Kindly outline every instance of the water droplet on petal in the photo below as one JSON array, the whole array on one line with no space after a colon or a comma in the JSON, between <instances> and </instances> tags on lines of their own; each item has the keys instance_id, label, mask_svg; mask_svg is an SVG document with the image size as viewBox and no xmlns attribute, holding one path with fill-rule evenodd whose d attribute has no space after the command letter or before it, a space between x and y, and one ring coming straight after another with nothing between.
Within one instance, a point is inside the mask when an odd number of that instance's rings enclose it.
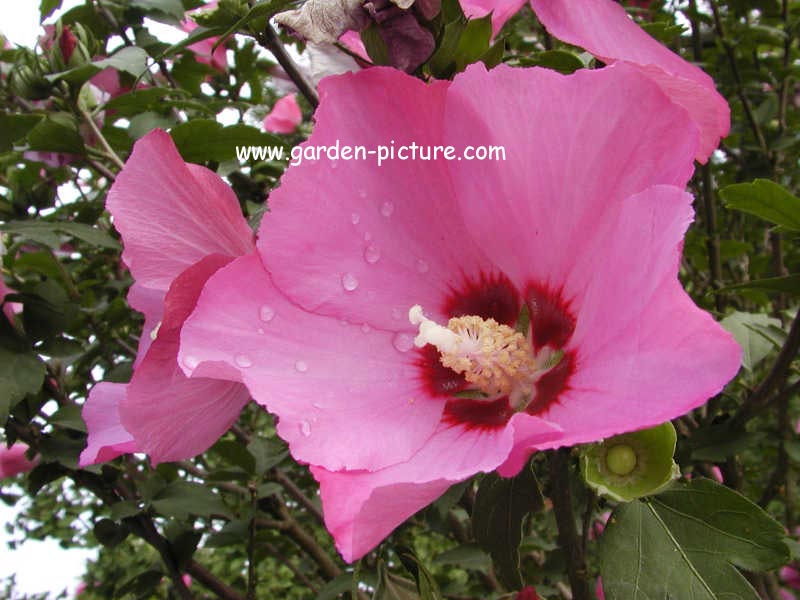
<instances>
[{"instance_id":1,"label":"water droplet on petal","mask_svg":"<svg viewBox=\"0 0 800 600\"><path fill-rule=\"evenodd\" d=\"M307 371L308 367L307 363L301 360L298 360L295 364L295 368L297 372L303 373Z\"/></svg>"},{"instance_id":2,"label":"water droplet on petal","mask_svg":"<svg viewBox=\"0 0 800 600\"><path fill-rule=\"evenodd\" d=\"M372 243L365 248L364 253L364 258L367 263L371 264L375 264L380 258L381 254L379 248Z\"/></svg>"},{"instance_id":3,"label":"water droplet on petal","mask_svg":"<svg viewBox=\"0 0 800 600\"><path fill-rule=\"evenodd\" d=\"M365 232L363 237L364 241L368 242L372 240L372 234L369 232Z\"/></svg>"},{"instance_id":4,"label":"water droplet on petal","mask_svg":"<svg viewBox=\"0 0 800 600\"><path fill-rule=\"evenodd\" d=\"M360 190L358 193L359 197L363 199L367 197L367 192L364 190Z\"/></svg>"},{"instance_id":5,"label":"water droplet on petal","mask_svg":"<svg viewBox=\"0 0 800 600\"><path fill-rule=\"evenodd\" d=\"M351 292L357 289L359 283L356 277L351 273L345 273L341 278L341 282L343 287L346 291Z\"/></svg>"},{"instance_id":6,"label":"water droplet on petal","mask_svg":"<svg viewBox=\"0 0 800 600\"><path fill-rule=\"evenodd\" d=\"M351 214L351 222L353 225L357 225L360 221L360 216L359 214L355 212Z\"/></svg>"},{"instance_id":7,"label":"water droplet on petal","mask_svg":"<svg viewBox=\"0 0 800 600\"><path fill-rule=\"evenodd\" d=\"M302 435L308 438L311 434L311 426L309 422L305 420L304 420L299 423L299 429Z\"/></svg>"},{"instance_id":8,"label":"water droplet on petal","mask_svg":"<svg viewBox=\"0 0 800 600\"><path fill-rule=\"evenodd\" d=\"M199 365L200 361L199 359L193 356L187 356L183 358L183 363L188 369L193 370Z\"/></svg>"},{"instance_id":9,"label":"water droplet on petal","mask_svg":"<svg viewBox=\"0 0 800 600\"><path fill-rule=\"evenodd\" d=\"M388 219L393 213L395 208L393 203L389 201L385 201L382 205L380 209L381 214Z\"/></svg>"},{"instance_id":10,"label":"water droplet on petal","mask_svg":"<svg viewBox=\"0 0 800 600\"><path fill-rule=\"evenodd\" d=\"M421 259L419 259L416 263L416 267L417 271L421 274L427 273L429 270L429 264L425 261Z\"/></svg>"},{"instance_id":11,"label":"water droplet on petal","mask_svg":"<svg viewBox=\"0 0 800 600\"><path fill-rule=\"evenodd\" d=\"M391 315L394 320L398 320L402 319L403 313L402 315L402 311L398 308L396 307L392 309L391 314Z\"/></svg>"},{"instance_id":12,"label":"water droplet on petal","mask_svg":"<svg viewBox=\"0 0 800 600\"><path fill-rule=\"evenodd\" d=\"M271 307L267 305L262 305L259 310L259 317L261 321L266 322L270 322L274 318L275 314L275 310Z\"/></svg>"},{"instance_id":13,"label":"water droplet on petal","mask_svg":"<svg viewBox=\"0 0 800 600\"><path fill-rule=\"evenodd\" d=\"M393 339L393 347L400 352L407 352L414 347L414 337L407 333L396 333Z\"/></svg>"},{"instance_id":14,"label":"water droplet on petal","mask_svg":"<svg viewBox=\"0 0 800 600\"><path fill-rule=\"evenodd\" d=\"M369 324L365 323L361 325L361 331L364 333L369 333L371 330L371 328Z\"/></svg>"},{"instance_id":15,"label":"water droplet on petal","mask_svg":"<svg viewBox=\"0 0 800 600\"><path fill-rule=\"evenodd\" d=\"M331 169L336 169L338 165L338 160L334 159L330 161L330 165Z\"/></svg>"},{"instance_id":16,"label":"water droplet on petal","mask_svg":"<svg viewBox=\"0 0 800 600\"><path fill-rule=\"evenodd\" d=\"M251 367L253 363L252 359L248 356L244 354L238 354L234 357L234 361L236 365L242 368L246 368Z\"/></svg>"},{"instance_id":17,"label":"water droplet on petal","mask_svg":"<svg viewBox=\"0 0 800 600\"><path fill-rule=\"evenodd\" d=\"M324 408L324 405L320 402L313 402L312 405L315 408L320 409Z\"/></svg>"},{"instance_id":18,"label":"water droplet on petal","mask_svg":"<svg viewBox=\"0 0 800 600\"><path fill-rule=\"evenodd\" d=\"M262 328L258 328L257 331L258 334L263 335L265 332L266 331Z\"/></svg>"}]
</instances>

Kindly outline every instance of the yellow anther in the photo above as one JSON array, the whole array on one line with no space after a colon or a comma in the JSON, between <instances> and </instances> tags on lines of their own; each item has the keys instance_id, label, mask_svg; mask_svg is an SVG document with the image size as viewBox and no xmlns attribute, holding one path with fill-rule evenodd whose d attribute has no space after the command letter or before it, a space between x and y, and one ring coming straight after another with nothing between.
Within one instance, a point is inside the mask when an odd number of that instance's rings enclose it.
<instances>
[{"instance_id":1,"label":"yellow anther","mask_svg":"<svg viewBox=\"0 0 800 600\"><path fill-rule=\"evenodd\" d=\"M520 333L508 326L494 320L473 316L451 318L446 328L424 317L421 307L417 305L410 310L409 317L412 323L419 326L419 333L414 342L419 348L431 343L439 350L441 363L459 374L463 374L466 380L488 396L509 395L514 405L526 405L531 399L535 382L541 374L542 370L534 355L529 341Z\"/></svg>"}]
</instances>

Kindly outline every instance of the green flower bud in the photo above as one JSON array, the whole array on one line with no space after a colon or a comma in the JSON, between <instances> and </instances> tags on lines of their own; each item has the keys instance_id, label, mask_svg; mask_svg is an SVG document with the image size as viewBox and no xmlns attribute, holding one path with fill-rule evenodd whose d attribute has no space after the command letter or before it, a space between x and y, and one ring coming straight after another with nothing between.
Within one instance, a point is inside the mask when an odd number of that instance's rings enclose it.
<instances>
[{"instance_id":1,"label":"green flower bud","mask_svg":"<svg viewBox=\"0 0 800 600\"><path fill-rule=\"evenodd\" d=\"M672 423L668 422L656 427L615 436L602 442L584 447L581 453L581 471L586 483L600 494L618 501L628 501L659 492L680 474L678 466L673 459L677 437Z\"/></svg>"}]
</instances>

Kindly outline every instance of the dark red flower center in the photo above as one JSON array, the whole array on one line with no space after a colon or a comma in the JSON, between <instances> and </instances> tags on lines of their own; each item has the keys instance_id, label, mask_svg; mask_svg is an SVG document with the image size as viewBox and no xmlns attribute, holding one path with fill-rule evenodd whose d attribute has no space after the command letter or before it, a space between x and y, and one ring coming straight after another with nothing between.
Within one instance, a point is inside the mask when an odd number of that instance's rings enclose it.
<instances>
[{"instance_id":1,"label":"dark red flower center","mask_svg":"<svg viewBox=\"0 0 800 600\"><path fill-rule=\"evenodd\" d=\"M486 320L493 319L499 323L513 327L517 324L523 306L527 308L530 319L530 341L533 352L559 350L568 342L575 328L575 321L567 303L559 293L541 285L532 283L526 286L522 294L504 274L481 275L477 280L466 280L457 288L453 288L444 303L443 310L448 317L476 316ZM433 396L448 396L443 418L454 425L460 424L469 428L492 429L503 427L515 412L506 395L492 400L458 397L473 388L465 377L442 364L439 350L430 344L418 350L417 364L428 392ZM570 376L576 367L573 352L562 353L557 364L544 373L536 382L533 400L524 410L530 414L544 413L568 387Z\"/></svg>"}]
</instances>

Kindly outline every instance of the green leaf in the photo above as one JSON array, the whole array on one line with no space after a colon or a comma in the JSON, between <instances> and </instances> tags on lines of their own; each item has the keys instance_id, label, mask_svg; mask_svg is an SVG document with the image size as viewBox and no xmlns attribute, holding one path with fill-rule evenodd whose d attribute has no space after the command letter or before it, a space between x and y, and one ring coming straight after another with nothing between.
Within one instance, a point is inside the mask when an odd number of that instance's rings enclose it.
<instances>
[{"instance_id":1,"label":"green leaf","mask_svg":"<svg viewBox=\"0 0 800 600\"><path fill-rule=\"evenodd\" d=\"M98 542L105 546L113 548L125 540L129 533L128 529L123 525L119 525L112 520L108 519L100 519L95 525L93 531Z\"/></svg>"},{"instance_id":2,"label":"green leaf","mask_svg":"<svg viewBox=\"0 0 800 600\"><path fill-rule=\"evenodd\" d=\"M39 12L40 12L40 21L43 21L53 14L53 12L61 7L62 0L41 0Z\"/></svg>"},{"instance_id":3,"label":"green leaf","mask_svg":"<svg viewBox=\"0 0 800 600\"><path fill-rule=\"evenodd\" d=\"M335 600L340 597L340 595L350 590L352 577L352 574L348 573L343 573L330 581L320 589L314 600Z\"/></svg>"},{"instance_id":4,"label":"green leaf","mask_svg":"<svg viewBox=\"0 0 800 600\"><path fill-rule=\"evenodd\" d=\"M573 53L562 50L551 50L538 53L525 61L525 66L539 66L551 69L566 74L570 74L584 67L584 65L580 58Z\"/></svg>"},{"instance_id":5,"label":"green leaf","mask_svg":"<svg viewBox=\"0 0 800 600\"><path fill-rule=\"evenodd\" d=\"M773 348L773 344L761 334L751 327L758 326L782 325L779 320L762 313L746 313L737 311L721 320L720 324L733 335L742 348L742 366L751 372L769 353Z\"/></svg>"},{"instance_id":6,"label":"green leaf","mask_svg":"<svg viewBox=\"0 0 800 600\"><path fill-rule=\"evenodd\" d=\"M481 548L474 544L465 544L441 553L432 562L437 565L450 565L470 570L487 571L491 564L491 559Z\"/></svg>"},{"instance_id":7,"label":"green leaf","mask_svg":"<svg viewBox=\"0 0 800 600\"><path fill-rule=\"evenodd\" d=\"M116 521L119 521L125 518L133 517L141 512L139 501L135 500L128 500L115 503L110 507L111 518Z\"/></svg>"},{"instance_id":8,"label":"green leaf","mask_svg":"<svg viewBox=\"0 0 800 600\"><path fill-rule=\"evenodd\" d=\"M254 474L256 464L255 457L241 444L235 441L221 440L212 446L211 451L217 454L227 462L240 468L249 474Z\"/></svg>"},{"instance_id":9,"label":"green leaf","mask_svg":"<svg viewBox=\"0 0 800 600\"><path fill-rule=\"evenodd\" d=\"M0 113L0 152L4 152L11 151L14 146L14 142L18 141L25 137L33 127L37 125L43 118L37 115L27 115Z\"/></svg>"},{"instance_id":10,"label":"green leaf","mask_svg":"<svg viewBox=\"0 0 800 600\"><path fill-rule=\"evenodd\" d=\"M759 507L730 489L705 479L699 479L677 485L649 501L636 501L619 506L610 520L600 541L600 561L604 592L608 600L642 600L650 598L690 598L694 600L757 600L758 596L734 565L747 570L765 570L777 567L789 560L789 549L783 541L784 529Z\"/></svg>"},{"instance_id":11,"label":"green leaf","mask_svg":"<svg viewBox=\"0 0 800 600\"><path fill-rule=\"evenodd\" d=\"M390 60L387 46L380 34L378 25L375 23L371 23L361 31L360 36L369 57L373 64L378 65L390 65Z\"/></svg>"},{"instance_id":12,"label":"green leaf","mask_svg":"<svg viewBox=\"0 0 800 600\"><path fill-rule=\"evenodd\" d=\"M52 113L33 127L28 133L27 137L29 149L35 151L39 151L63 153L82 155L85 151L83 140L78 129L77 122L69 115L62 113Z\"/></svg>"},{"instance_id":13,"label":"green leaf","mask_svg":"<svg viewBox=\"0 0 800 600\"><path fill-rule=\"evenodd\" d=\"M130 6L141 9L147 13L157 12L172 18L177 22L182 21L184 14L184 9L180 0L130 0Z\"/></svg>"},{"instance_id":14,"label":"green leaf","mask_svg":"<svg viewBox=\"0 0 800 600\"><path fill-rule=\"evenodd\" d=\"M763 219L794 231L800 231L800 200L783 187L769 180L763 179L757 179L753 182L730 185L720 190L720 195L725 202L727 207L758 216Z\"/></svg>"},{"instance_id":15,"label":"green leaf","mask_svg":"<svg viewBox=\"0 0 800 600\"><path fill-rule=\"evenodd\" d=\"M790 276L768 278L746 282L725 287L720 291L751 290L758 290L770 292L785 293L795 295L800 295L800 275L788 275Z\"/></svg>"},{"instance_id":16,"label":"green leaf","mask_svg":"<svg viewBox=\"0 0 800 600\"><path fill-rule=\"evenodd\" d=\"M119 71L126 72L138 79L146 71L149 58L145 50L136 46L125 46L108 58L97 60L79 67L47 76L49 81L63 80L75 84L82 84L103 69L111 67Z\"/></svg>"},{"instance_id":17,"label":"green leaf","mask_svg":"<svg viewBox=\"0 0 800 600\"><path fill-rule=\"evenodd\" d=\"M51 424L57 425L78 431L86 433L86 426L81 416L81 408L73 404L66 404L53 414L48 420Z\"/></svg>"},{"instance_id":18,"label":"green leaf","mask_svg":"<svg viewBox=\"0 0 800 600\"><path fill-rule=\"evenodd\" d=\"M246 539L249 534L249 523L241 520L234 520L225 524L220 531L209 536L208 540L204 543L204 547L209 548L223 547L240 544Z\"/></svg>"},{"instance_id":19,"label":"green leaf","mask_svg":"<svg viewBox=\"0 0 800 600\"><path fill-rule=\"evenodd\" d=\"M5 423L11 410L20 401L27 395L37 393L41 388L45 373L45 366L32 352L6 347L3 343L0 347L0 423Z\"/></svg>"},{"instance_id":20,"label":"green leaf","mask_svg":"<svg viewBox=\"0 0 800 600\"><path fill-rule=\"evenodd\" d=\"M477 492L472 519L473 533L478 544L492 556L497 574L502 583L509 589L520 589L523 584L519 569L519 547L522 537L522 526L524 518L531 512L540 510L543 506L543 499L536 479L529 465L514 478L506 479L492 473L483 478Z\"/></svg>"},{"instance_id":21,"label":"green leaf","mask_svg":"<svg viewBox=\"0 0 800 600\"><path fill-rule=\"evenodd\" d=\"M221 162L236 159L236 147L252 145L263 146L278 146L285 147L285 142L275 136L264 133L253 127L242 124L224 127L216 121L205 119L197 119L175 126L170 133L182 157L188 162L200 163L206 161L212 161Z\"/></svg>"},{"instance_id":22,"label":"green leaf","mask_svg":"<svg viewBox=\"0 0 800 600\"><path fill-rule=\"evenodd\" d=\"M153 507L160 513L182 519L189 515L208 516L215 514L226 515L229 511L219 496L211 490L200 484L181 481L176 481L169 484L156 494L152 502Z\"/></svg>"},{"instance_id":23,"label":"green leaf","mask_svg":"<svg viewBox=\"0 0 800 600\"><path fill-rule=\"evenodd\" d=\"M255 475L262 476L270 469L277 465L289 455L285 445L277 441L258 438L253 438L247 446L247 450L255 458Z\"/></svg>"},{"instance_id":24,"label":"green leaf","mask_svg":"<svg viewBox=\"0 0 800 600\"><path fill-rule=\"evenodd\" d=\"M421 600L417 592L417 587L413 581L397 576L389 572L384 561L380 560L378 564L378 580L372 600Z\"/></svg>"},{"instance_id":25,"label":"green leaf","mask_svg":"<svg viewBox=\"0 0 800 600\"><path fill-rule=\"evenodd\" d=\"M406 569L414 577L421 600L441 600L442 596L440 591L433 577L429 571L410 548L405 547L395 548L398 557Z\"/></svg>"},{"instance_id":26,"label":"green leaf","mask_svg":"<svg viewBox=\"0 0 800 600\"><path fill-rule=\"evenodd\" d=\"M78 307L72 303L63 288L53 280L49 279L36 285L31 291L20 295L23 301L24 309L22 314L25 331L33 338L38 340L49 338L66 330L76 317L78 312Z\"/></svg>"},{"instance_id":27,"label":"green leaf","mask_svg":"<svg viewBox=\"0 0 800 600\"><path fill-rule=\"evenodd\" d=\"M121 245L110 235L102 230L83 223L60 221L12 221L0 225L0 231L4 231L44 245L54 249L59 249L63 244L63 240L59 234L64 234L98 247L119 250Z\"/></svg>"}]
</instances>

